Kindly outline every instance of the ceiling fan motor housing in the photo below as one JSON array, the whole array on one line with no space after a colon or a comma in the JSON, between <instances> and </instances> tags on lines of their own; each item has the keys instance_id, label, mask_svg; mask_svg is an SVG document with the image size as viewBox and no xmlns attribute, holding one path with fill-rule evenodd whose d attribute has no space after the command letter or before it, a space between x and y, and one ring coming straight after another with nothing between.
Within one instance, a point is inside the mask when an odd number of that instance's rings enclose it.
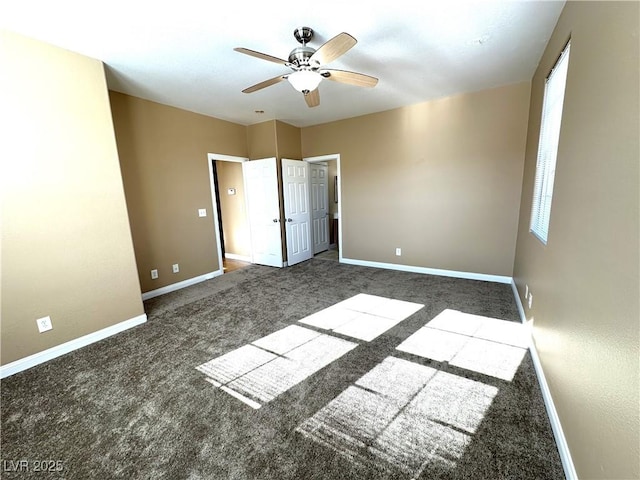
<instances>
[{"instance_id":1,"label":"ceiling fan motor housing","mask_svg":"<svg viewBox=\"0 0 640 480\"><path fill-rule=\"evenodd\" d=\"M319 63L313 61L314 65L312 65L309 59L315 53L315 49L305 46L294 48L289 55L288 60L293 66L298 67L308 67L315 68L319 67Z\"/></svg>"}]
</instances>

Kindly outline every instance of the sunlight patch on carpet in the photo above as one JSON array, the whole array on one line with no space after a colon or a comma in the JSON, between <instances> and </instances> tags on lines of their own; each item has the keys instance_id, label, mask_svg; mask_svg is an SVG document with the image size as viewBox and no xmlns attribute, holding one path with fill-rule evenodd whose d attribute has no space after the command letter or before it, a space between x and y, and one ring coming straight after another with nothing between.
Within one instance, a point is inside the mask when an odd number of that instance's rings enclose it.
<instances>
[{"instance_id":1,"label":"sunlight patch on carpet","mask_svg":"<svg viewBox=\"0 0 640 480\"><path fill-rule=\"evenodd\" d=\"M252 344L261 348L277 354L282 355L303 344L321 335L321 334L315 331L294 325L291 325L253 342Z\"/></svg>"},{"instance_id":2,"label":"sunlight patch on carpet","mask_svg":"<svg viewBox=\"0 0 640 480\"><path fill-rule=\"evenodd\" d=\"M264 337L196 367L201 372L207 376L208 382L254 408L259 408L263 404L269 402L356 347L356 343L334 337L295 325L292 325Z\"/></svg>"},{"instance_id":3,"label":"sunlight patch on carpet","mask_svg":"<svg viewBox=\"0 0 640 480\"><path fill-rule=\"evenodd\" d=\"M235 350L196 367L195 368L221 384L227 383L274 359L278 356L251 345L246 345Z\"/></svg>"},{"instance_id":4,"label":"sunlight patch on carpet","mask_svg":"<svg viewBox=\"0 0 640 480\"><path fill-rule=\"evenodd\" d=\"M429 465L449 470L455 467L471 440L498 391L495 387L394 357L388 357L298 427L297 432L361 465L372 463L384 468L393 468L415 478Z\"/></svg>"},{"instance_id":5,"label":"sunlight patch on carpet","mask_svg":"<svg viewBox=\"0 0 640 480\"><path fill-rule=\"evenodd\" d=\"M337 333L364 341L371 341L419 310L425 305L366 294L359 294L300 320L301 323L327 330L331 330Z\"/></svg>"},{"instance_id":6,"label":"sunlight patch on carpet","mask_svg":"<svg viewBox=\"0 0 640 480\"><path fill-rule=\"evenodd\" d=\"M398 350L452 365L508 381L512 380L526 353L529 343L529 332L524 324L469 314L449 309L442 312L398 346Z\"/></svg>"}]
</instances>

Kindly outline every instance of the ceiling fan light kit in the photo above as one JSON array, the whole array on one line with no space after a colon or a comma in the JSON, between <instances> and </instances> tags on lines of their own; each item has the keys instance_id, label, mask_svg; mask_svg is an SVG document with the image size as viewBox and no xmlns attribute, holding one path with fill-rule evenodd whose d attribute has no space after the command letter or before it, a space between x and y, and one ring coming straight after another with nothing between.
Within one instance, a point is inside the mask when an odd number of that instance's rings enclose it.
<instances>
[{"instance_id":1,"label":"ceiling fan light kit","mask_svg":"<svg viewBox=\"0 0 640 480\"><path fill-rule=\"evenodd\" d=\"M300 70L288 75L288 80L293 87L293 88L302 93L308 93L316 89L320 83L323 77L315 71L307 70Z\"/></svg>"},{"instance_id":2,"label":"ceiling fan light kit","mask_svg":"<svg viewBox=\"0 0 640 480\"><path fill-rule=\"evenodd\" d=\"M293 31L295 39L303 45L293 49L286 60L245 48L235 48L234 50L244 54L286 66L292 69L293 73L281 75L254 85L243 90L243 93L251 93L287 79L296 91L303 93L306 102L309 107L318 106L320 102L319 98L318 87L323 78L338 82L358 86L373 87L379 82L377 78L359 73L339 70L324 69L323 66L344 54L357 43L356 39L347 33L340 33L325 43L316 50L306 45L313 37L313 30L308 27L300 27Z\"/></svg>"}]
</instances>

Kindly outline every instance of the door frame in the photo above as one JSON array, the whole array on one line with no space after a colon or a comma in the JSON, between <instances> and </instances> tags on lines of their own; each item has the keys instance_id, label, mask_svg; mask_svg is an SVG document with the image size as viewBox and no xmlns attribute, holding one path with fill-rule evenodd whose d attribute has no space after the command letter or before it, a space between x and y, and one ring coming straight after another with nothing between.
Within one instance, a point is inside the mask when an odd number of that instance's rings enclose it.
<instances>
[{"instance_id":1,"label":"door frame","mask_svg":"<svg viewBox=\"0 0 640 480\"><path fill-rule=\"evenodd\" d=\"M219 236L221 219L218 218L218 206L216 198L216 188L213 175L213 169L212 162L216 160L240 163L249 161L249 158L213 153L208 153L207 157L212 203L212 216L214 220L215 237L219 269L220 274L224 273L220 234ZM251 246L250 230L248 230L249 239L249 243ZM253 252L251 252L251 260L253 264ZM242 189L245 191L245 206L246 204L246 189ZM243 177L243 183L245 183L244 175Z\"/></svg>"},{"instance_id":2,"label":"door frame","mask_svg":"<svg viewBox=\"0 0 640 480\"><path fill-rule=\"evenodd\" d=\"M321 156L305 157L303 160L310 163L317 163L335 160L337 168L337 185L338 207L338 240L339 260L342 264L343 258L342 237L343 233L342 222L342 203L341 182L342 184L341 165L340 154L330 154Z\"/></svg>"}]
</instances>

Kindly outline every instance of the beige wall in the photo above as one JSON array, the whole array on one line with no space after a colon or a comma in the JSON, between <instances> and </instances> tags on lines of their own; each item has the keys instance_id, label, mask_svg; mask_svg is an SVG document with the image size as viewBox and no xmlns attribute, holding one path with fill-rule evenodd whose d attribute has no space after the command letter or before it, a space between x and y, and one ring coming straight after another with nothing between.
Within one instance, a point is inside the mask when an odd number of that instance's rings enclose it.
<instances>
[{"instance_id":1,"label":"beige wall","mask_svg":"<svg viewBox=\"0 0 640 480\"><path fill-rule=\"evenodd\" d=\"M534 338L579 478L616 479L639 478L639 320L639 243L639 82L638 3L590 2L567 2L533 80L529 128L515 268L515 277L521 296L527 284L533 293L532 310L525 307L527 317L534 320ZM546 247L529 232L529 225L545 77L570 35L571 47L548 241Z\"/></svg>"},{"instance_id":2,"label":"beige wall","mask_svg":"<svg viewBox=\"0 0 640 480\"><path fill-rule=\"evenodd\" d=\"M301 129L277 120L270 120L264 122L247 126L247 143L248 155L251 160L273 157L276 157L279 162L282 158L297 159L301 159Z\"/></svg>"},{"instance_id":3,"label":"beige wall","mask_svg":"<svg viewBox=\"0 0 640 480\"><path fill-rule=\"evenodd\" d=\"M225 253L248 257L252 254L249 239L249 229L246 211L242 164L238 162L222 161L216 161L221 212L224 236ZM235 195L228 195L229 188L235 189Z\"/></svg>"},{"instance_id":4,"label":"beige wall","mask_svg":"<svg viewBox=\"0 0 640 480\"><path fill-rule=\"evenodd\" d=\"M280 160L283 158L298 160L302 160L301 145L301 129L290 125L280 121L275 121L276 133L277 156Z\"/></svg>"},{"instance_id":5,"label":"beige wall","mask_svg":"<svg viewBox=\"0 0 640 480\"><path fill-rule=\"evenodd\" d=\"M522 83L433 101L393 110L302 129L302 147L304 157L335 153L341 153L343 254L346 258L479 273L512 276L529 102L530 84ZM395 247L402 247L402 257L395 256Z\"/></svg>"},{"instance_id":6,"label":"beige wall","mask_svg":"<svg viewBox=\"0 0 640 480\"><path fill-rule=\"evenodd\" d=\"M13 34L0 31L0 112L3 128L0 155L2 159L2 195L1 364L8 363L143 314L142 305L103 68L99 61ZM52 318L53 330L39 334L34 320L48 315Z\"/></svg>"},{"instance_id":7,"label":"beige wall","mask_svg":"<svg viewBox=\"0 0 640 480\"><path fill-rule=\"evenodd\" d=\"M276 122L272 120L247 126L246 129L246 141L248 154L247 156L252 160L260 159L264 158L277 157L276 132Z\"/></svg>"},{"instance_id":8,"label":"beige wall","mask_svg":"<svg viewBox=\"0 0 640 480\"><path fill-rule=\"evenodd\" d=\"M133 237L140 280L144 292L219 270L212 207L212 202L207 152L247 157L246 130L244 126L166 106L111 91L111 104ZM152 269L158 269L159 278L153 281L149 275ZM199 208L207 208L207 217L198 217ZM172 266L179 263L180 273L172 274Z\"/></svg>"}]
</instances>

